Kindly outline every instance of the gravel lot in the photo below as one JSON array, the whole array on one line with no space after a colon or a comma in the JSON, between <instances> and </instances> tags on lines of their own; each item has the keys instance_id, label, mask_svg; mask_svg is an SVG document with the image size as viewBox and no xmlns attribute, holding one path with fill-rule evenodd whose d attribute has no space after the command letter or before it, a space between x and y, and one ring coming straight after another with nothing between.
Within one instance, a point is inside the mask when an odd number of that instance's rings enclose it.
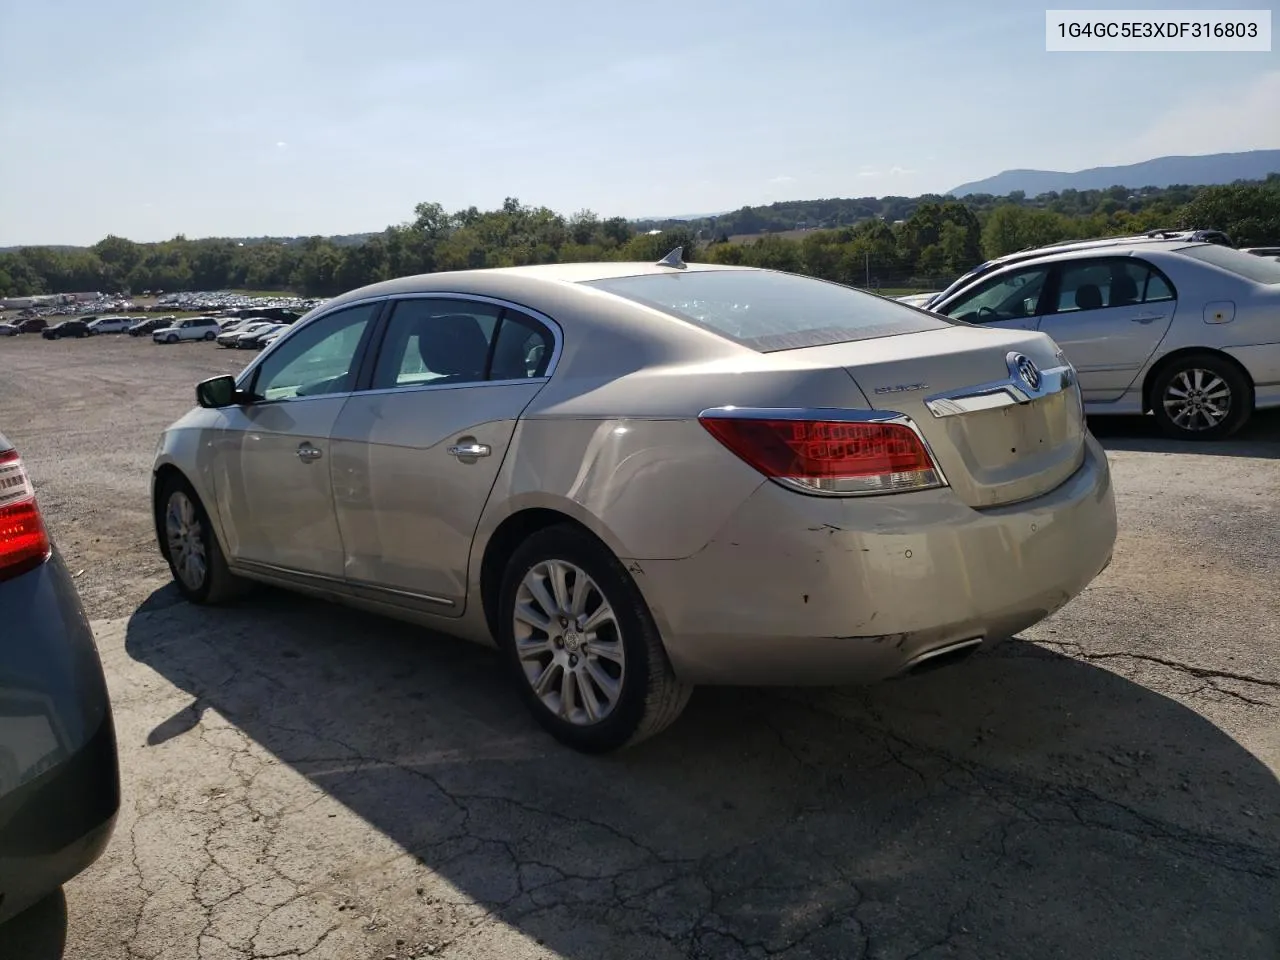
<instances>
[{"instance_id":1,"label":"gravel lot","mask_svg":"<svg viewBox=\"0 0 1280 960\"><path fill-rule=\"evenodd\" d=\"M196 379L240 368L247 356L200 343L161 347L123 337L49 343L28 337L0 341L0 425L28 459L48 519L94 620L119 727L125 798L115 838L102 860L58 896L0 931L0 954L25 960L145 958L615 958L1073 958L1278 958L1280 950L1280 416L1263 417L1236 441L1194 448L1157 439L1143 419L1097 423L1115 470L1122 529L1114 563L1082 597L1024 637L951 669L866 690L702 690L668 733L616 758L588 759L562 749L536 730L484 649L270 590L232 609L196 610L178 600L152 541L147 474L158 431L191 404Z\"/></svg>"}]
</instances>

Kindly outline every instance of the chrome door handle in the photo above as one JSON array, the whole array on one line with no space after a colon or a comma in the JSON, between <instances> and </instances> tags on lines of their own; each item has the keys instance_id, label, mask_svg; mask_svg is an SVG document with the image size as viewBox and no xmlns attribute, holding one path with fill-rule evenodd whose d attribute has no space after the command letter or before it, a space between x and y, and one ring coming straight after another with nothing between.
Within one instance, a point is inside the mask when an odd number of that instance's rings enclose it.
<instances>
[{"instance_id":1,"label":"chrome door handle","mask_svg":"<svg viewBox=\"0 0 1280 960\"><path fill-rule=\"evenodd\" d=\"M299 459L305 462L312 462L321 458L322 452L320 449L308 443L304 443L299 446L296 452Z\"/></svg>"},{"instance_id":2,"label":"chrome door handle","mask_svg":"<svg viewBox=\"0 0 1280 960\"><path fill-rule=\"evenodd\" d=\"M492 453L490 445L473 442L455 445L448 448L448 453L453 456L459 458L471 458L488 456Z\"/></svg>"}]
</instances>

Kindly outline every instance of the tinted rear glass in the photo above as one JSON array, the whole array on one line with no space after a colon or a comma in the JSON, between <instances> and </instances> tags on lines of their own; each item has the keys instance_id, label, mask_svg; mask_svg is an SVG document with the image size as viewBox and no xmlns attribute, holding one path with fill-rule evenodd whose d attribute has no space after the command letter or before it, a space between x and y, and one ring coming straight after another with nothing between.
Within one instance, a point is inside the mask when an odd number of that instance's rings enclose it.
<instances>
[{"instance_id":1,"label":"tinted rear glass","mask_svg":"<svg viewBox=\"0 0 1280 960\"><path fill-rule=\"evenodd\" d=\"M1258 283L1269 284L1280 284L1280 262L1215 244L1206 244L1180 248L1176 251L1183 255L1218 267Z\"/></svg>"},{"instance_id":2,"label":"tinted rear glass","mask_svg":"<svg viewBox=\"0 0 1280 960\"><path fill-rule=\"evenodd\" d=\"M787 273L737 270L658 274L591 281L587 284L661 311L763 353L934 330L954 325L947 320L844 286Z\"/></svg>"}]
</instances>

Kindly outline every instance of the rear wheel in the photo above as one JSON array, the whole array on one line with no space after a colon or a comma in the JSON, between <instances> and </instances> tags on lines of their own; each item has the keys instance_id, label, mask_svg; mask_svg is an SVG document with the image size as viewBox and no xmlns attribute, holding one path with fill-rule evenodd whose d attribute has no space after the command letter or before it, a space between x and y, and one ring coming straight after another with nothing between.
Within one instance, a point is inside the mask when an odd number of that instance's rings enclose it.
<instances>
[{"instance_id":1,"label":"rear wheel","mask_svg":"<svg viewBox=\"0 0 1280 960\"><path fill-rule=\"evenodd\" d=\"M598 540L579 528L566 524L547 528L530 536L512 555L505 572L499 606L500 643L524 699L539 722L560 741L585 752L603 752L634 744L662 730L680 716L692 689L676 678L647 605L626 569Z\"/></svg>"},{"instance_id":2,"label":"rear wheel","mask_svg":"<svg viewBox=\"0 0 1280 960\"><path fill-rule=\"evenodd\" d=\"M214 340L216 335L213 331L207 331L203 338L206 341L210 341Z\"/></svg>"},{"instance_id":3,"label":"rear wheel","mask_svg":"<svg viewBox=\"0 0 1280 960\"><path fill-rule=\"evenodd\" d=\"M1228 361L1211 353L1203 353L1180 358L1159 374L1153 385L1152 396L1153 411L1160 428L1169 436L1186 440L1220 440L1232 435L1246 423L1252 412L1253 398L1249 383L1236 367Z\"/></svg>"},{"instance_id":4,"label":"rear wheel","mask_svg":"<svg viewBox=\"0 0 1280 960\"><path fill-rule=\"evenodd\" d=\"M169 565L179 592L190 602L200 604L219 604L245 591L246 582L230 573L206 512L199 498L185 479L173 476L163 485L158 502L162 551Z\"/></svg>"}]
</instances>

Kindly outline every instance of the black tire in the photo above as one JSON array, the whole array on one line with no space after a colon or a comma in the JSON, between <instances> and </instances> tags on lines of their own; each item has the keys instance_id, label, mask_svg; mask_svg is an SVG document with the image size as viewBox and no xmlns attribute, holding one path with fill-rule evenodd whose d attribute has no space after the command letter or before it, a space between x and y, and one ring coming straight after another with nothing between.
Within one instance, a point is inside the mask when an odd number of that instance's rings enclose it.
<instances>
[{"instance_id":1,"label":"black tire","mask_svg":"<svg viewBox=\"0 0 1280 960\"><path fill-rule=\"evenodd\" d=\"M1225 439L1238 431L1252 416L1254 399L1251 384L1234 364L1217 354L1206 352L1182 356L1159 373L1152 385L1151 404L1158 425L1166 435L1180 440L1211 441ZM1211 426L1209 417L1193 409L1188 416L1180 416L1181 394L1192 390L1191 403L1203 410L1204 399L1195 394L1198 371L1200 388L1220 405L1222 389L1226 390L1227 413Z\"/></svg>"},{"instance_id":2,"label":"black tire","mask_svg":"<svg viewBox=\"0 0 1280 960\"><path fill-rule=\"evenodd\" d=\"M203 338L206 341L211 341L215 340L216 336L213 331L207 331Z\"/></svg>"},{"instance_id":3,"label":"black tire","mask_svg":"<svg viewBox=\"0 0 1280 960\"><path fill-rule=\"evenodd\" d=\"M165 339L164 343L171 344L175 344L179 341L179 337L175 334L169 334Z\"/></svg>"},{"instance_id":4,"label":"black tire","mask_svg":"<svg viewBox=\"0 0 1280 960\"><path fill-rule=\"evenodd\" d=\"M602 753L633 745L665 729L681 714L693 689L676 678L664 648L659 630L637 586L621 562L593 535L569 523L538 530L516 549L506 565L499 602L498 639L510 672L528 707L540 724L562 743L587 753ZM517 651L514 616L517 596L525 576L539 564L557 560L575 566L594 582L601 597L613 608L618 631L610 638L621 645L625 665L612 711L596 722L575 723L556 714L536 693ZM588 633L579 635L585 648Z\"/></svg>"},{"instance_id":5,"label":"black tire","mask_svg":"<svg viewBox=\"0 0 1280 960\"><path fill-rule=\"evenodd\" d=\"M216 605L243 594L249 586L248 582L231 574L202 502L186 479L178 476L171 476L160 489L156 505L156 516L161 550L169 566L179 593L190 602L203 605ZM203 550L205 574L198 583L189 582L179 570L171 545L169 514L173 502L180 494L191 505L198 530L192 534L200 543Z\"/></svg>"}]
</instances>

